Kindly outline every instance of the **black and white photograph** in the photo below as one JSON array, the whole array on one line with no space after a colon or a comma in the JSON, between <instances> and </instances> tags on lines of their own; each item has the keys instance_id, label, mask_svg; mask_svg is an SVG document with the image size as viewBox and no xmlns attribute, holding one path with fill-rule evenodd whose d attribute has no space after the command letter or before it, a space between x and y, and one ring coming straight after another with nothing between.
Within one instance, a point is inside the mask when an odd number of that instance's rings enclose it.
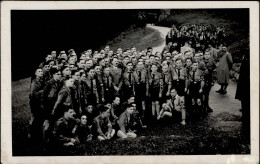
<instances>
[{"instance_id":1,"label":"black and white photograph","mask_svg":"<svg viewBox=\"0 0 260 164\"><path fill-rule=\"evenodd\" d=\"M259 12L259 2L242 3L238 2L165 2L69 2L28 2L2 3L7 9L1 12L1 69L2 75L1 86L1 139L2 161L14 163L42 163L46 159L56 163L113 163L112 158L125 163L165 163L172 163L174 159L182 163L259 163ZM3 18L8 18L8 23L3 22ZM124 161L128 157L132 159Z\"/></svg>"}]
</instances>

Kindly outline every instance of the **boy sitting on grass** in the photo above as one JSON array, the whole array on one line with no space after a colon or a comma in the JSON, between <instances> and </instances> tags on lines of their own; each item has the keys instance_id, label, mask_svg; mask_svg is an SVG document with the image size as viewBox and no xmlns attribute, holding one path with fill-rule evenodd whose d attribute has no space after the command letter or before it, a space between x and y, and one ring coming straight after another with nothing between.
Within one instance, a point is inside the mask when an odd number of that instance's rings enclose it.
<instances>
[{"instance_id":1,"label":"boy sitting on grass","mask_svg":"<svg viewBox=\"0 0 260 164\"><path fill-rule=\"evenodd\" d=\"M125 113L124 111L119 117L118 121L117 121L119 128L118 133L117 131L117 136L121 138L136 138L137 135L130 129L132 125L132 115L134 111L134 108L132 104L127 104L126 107Z\"/></svg>"},{"instance_id":2,"label":"boy sitting on grass","mask_svg":"<svg viewBox=\"0 0 260 164\"><path fill-rule=\"evenodd\" d=\"M73 116L75 113L73 109L67 108L66 108L64 112L64 113L63 117L59 119L56 123L56 127L54 131L54 133L59 144L65 146L74 146L77 142L75 134L75 131L77 127L77 123Z\"/></svg>"},{"instance_id":3,"label":"boy sitting on grass","mask_svg":"<svg viewBox=\"0 0 260 164\"><path fill-rule=\"evenodd\" d=\"M100 105L99 108L100 114L96 117L95 118L93 122L94 122L94 130L96 134L98 140L101 141L106 140L110 140L114 135L116 130L112 129L112 125L109 119L109 108L103 105Z\"/></svg>"}]
</instances>

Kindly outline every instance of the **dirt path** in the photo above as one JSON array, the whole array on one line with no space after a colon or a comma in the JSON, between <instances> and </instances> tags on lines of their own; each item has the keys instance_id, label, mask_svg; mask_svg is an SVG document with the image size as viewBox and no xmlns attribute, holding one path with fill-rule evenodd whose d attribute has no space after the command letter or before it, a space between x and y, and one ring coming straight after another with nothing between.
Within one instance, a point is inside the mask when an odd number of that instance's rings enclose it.
<instances>
[{"instance_id":1,"label":"dirt path","mask_svg":"<svg viewBox=\"0 0 260 164\"><path fill-rule=\"evenodd\" d=\"M149 27L159 31L161 33L161 37L164 38L164 42L159 46L155 47L153 47L153 52L157 52L157 51L161 52L164 47L166 43L165 38L170 29L171 28L165 27L156 26L152 26L149 24L146 26Z\"/></svg>"}]
</instances>

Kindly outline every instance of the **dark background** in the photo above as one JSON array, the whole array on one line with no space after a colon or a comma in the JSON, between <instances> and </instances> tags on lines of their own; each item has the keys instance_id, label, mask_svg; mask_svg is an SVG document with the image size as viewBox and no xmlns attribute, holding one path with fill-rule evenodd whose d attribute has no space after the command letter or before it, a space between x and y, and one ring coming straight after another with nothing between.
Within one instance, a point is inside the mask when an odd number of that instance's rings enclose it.
<instances>
[{"instance_id":1,"label":"dark background","mask_svg":"<svg viewBox=\"0 0 260 164\"><path fill-rule=\"evenodd\" d=\"M121 32L130 27L137 27L144 26L144 19L140 15L140 10L11 10L11 50L12 80L16 80L30 76L31 74L44 59L46 55L55 49L58 54L60 50L68 50L73 48L79 56L80 51L81 52L90 48L93 50L97 50L106 43L107 39L111 39ZM146 10L148 13L150 10Z\"/></svg>"}]
</instances>

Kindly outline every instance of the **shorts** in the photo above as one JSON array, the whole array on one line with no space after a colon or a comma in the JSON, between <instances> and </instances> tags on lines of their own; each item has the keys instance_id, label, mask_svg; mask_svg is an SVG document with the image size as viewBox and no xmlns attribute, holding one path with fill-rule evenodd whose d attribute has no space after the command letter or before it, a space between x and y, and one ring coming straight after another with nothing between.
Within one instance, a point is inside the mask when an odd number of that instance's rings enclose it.
<instances>
[{"instance_id":1,"label":"shorts","mask_svg":"<svg viewBox=\"0 0 260 164\"><path fill-rule=\"evenodd\" d=\"M194 82L196 83L192 82L190 84L189 90L189 94L191 98L198 99L202 99L203 93L199 93L200 87L201 87L201 83L199 82Z\"/></svg>"}]
</instances>

